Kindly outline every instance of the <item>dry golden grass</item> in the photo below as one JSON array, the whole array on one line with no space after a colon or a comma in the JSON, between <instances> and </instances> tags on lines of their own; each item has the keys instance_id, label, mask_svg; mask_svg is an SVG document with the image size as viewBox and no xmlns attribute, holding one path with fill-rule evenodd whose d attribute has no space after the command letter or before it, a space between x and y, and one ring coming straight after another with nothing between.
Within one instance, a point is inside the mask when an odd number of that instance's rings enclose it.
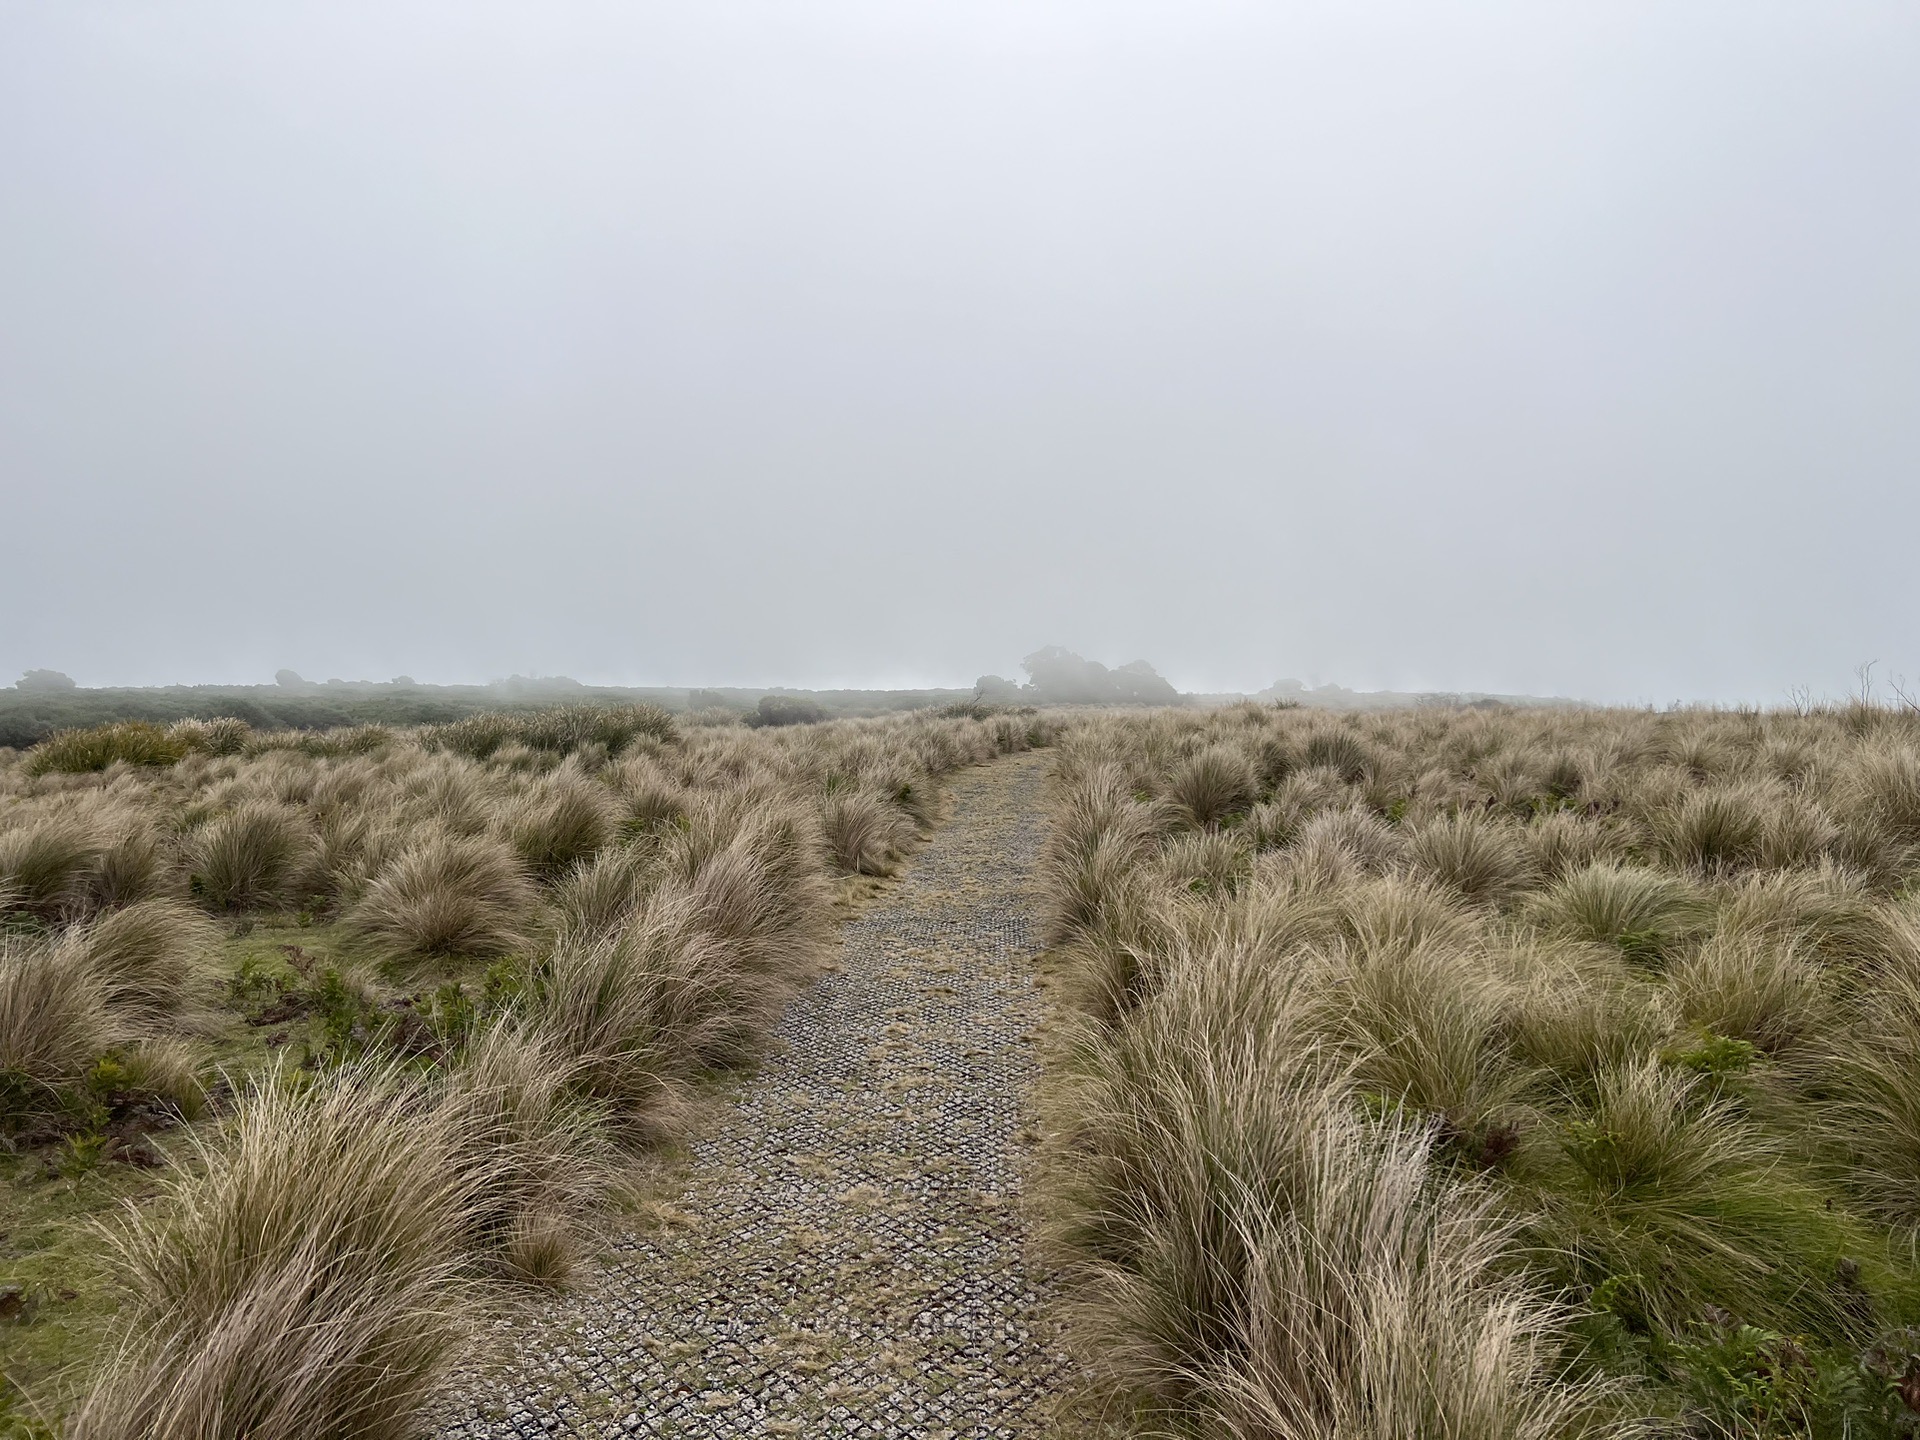
<instances>
[{"instance_id":1,"label":"dry golden grass","mask_svg":"<svg viewBox=\"0 0 1920 1440\"><path fill-rule=\"evenodd\" d=\"M350 968L307 971L301 996L325 1019L326 1047L246 1084L194 1169L115 1230L126 1291L119 1336L72 1428L84 1437L380 1437L410 1435L487 1285L564 1282L596 1217L616 1149L674 1138L705 1075L752 1059L788 996L815 973L832 937L837 875L882 872L908 851L932 816L941 775L1047 738L1041 721L915 716L770 729L688 727L642 711L485 718L435 730L263 735L212 726L166 733L174 760L72 773L28 756L0 766L0 918L22 934L0 954L0 1088L8 1133L57 1137L132 1093L192 1110L216 919L229 925L331 923L366 956L423 968L440 990L396 1018ZM84 736L59 753L91 754Z\"/></svg>"},{"instance_id":2,"label":"dry golden grass","mask_svg":"<svg viewBox=\"0 0 1920 1440\"><path fill-rule=\"evenodd\" d=\"M1043 884L1076 1028L1057 1060L1049 1183L1088 1358L1115 1398L1177 1432L1251 1437L1618 1434L1779 1436L1906 1435L1895 1390L1920 1312L1912 1239L1920 1212L1920 957L1920 716L1881 710L1784 714L1406 711L1342 717L1244 707L1080 718L1060 739Z\"/></svg>"},{"instance_id":3,"label":"dry golden grass","mask_svg":"<svg viewBox=\"0 0 1920 1440\"><path fill-rule=\"evenodd\" d=\"M538 895L519 858L508 844L485 835L465 836L429 831L397 854L371 881L347 915L348 922L393 955L403 957L444 955L499 956L524 942L524 927Z\"/></svg>"}]
</instances>

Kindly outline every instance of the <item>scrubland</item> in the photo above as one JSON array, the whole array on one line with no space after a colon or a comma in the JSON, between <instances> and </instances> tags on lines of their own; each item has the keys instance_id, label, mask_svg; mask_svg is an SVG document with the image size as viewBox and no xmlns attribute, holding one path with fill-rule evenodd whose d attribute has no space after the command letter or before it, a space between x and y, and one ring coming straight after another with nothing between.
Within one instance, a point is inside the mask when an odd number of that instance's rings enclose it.
<instances>
[{"instance_id":1,"label":"scrubland","mask_svg":"<svg viewBox=\"0 0 1920 1440\"><path fill-rule=\"evenodd\" d=\"M1206 714L1160 710L1082 720L1060 737L1045 876L1048 934L1070 1005L1049 1083L1048 1214L1076 1304L1075 1328L1102 1393L1151 1432L1275 1440L1608 1436L1885 1436L1913 1434L1920 1404L1920 913L1920 716L1864 705L1810 713L1409 710L1360 718L1246 705Z\"/></svg>"},{"instance_id":2,"label":"scrubland","mask_svg":"<svg viewBox=\"0 0 1920 1440\"><path fill-rule=\"evenodd\" d=\"M1032 715L931 715L750 730L638 707L477 716L439 727L260 733L232 721L105 725L0 755L0 1118L11 1225L66 1269L1 1296L32 1394L11 1393L16 1427L68 1410L65 1433L80 1437L402 1437L414 1433L479 1309L513 1288L563 1283L590 1238L618 1167L679 1134L701 1082L752 1059L787 996L815 972L849 888L890 871L932 820L940 775L1047 739ZM54 1331L63 1304L101 1317L66 1329L87 1357L29 1343L36 1330ZM135 1201L103 1223L96 1212L119 1195ZM0 1236L16 1261L24 1236Z\"/></svg>"}]
</instances>

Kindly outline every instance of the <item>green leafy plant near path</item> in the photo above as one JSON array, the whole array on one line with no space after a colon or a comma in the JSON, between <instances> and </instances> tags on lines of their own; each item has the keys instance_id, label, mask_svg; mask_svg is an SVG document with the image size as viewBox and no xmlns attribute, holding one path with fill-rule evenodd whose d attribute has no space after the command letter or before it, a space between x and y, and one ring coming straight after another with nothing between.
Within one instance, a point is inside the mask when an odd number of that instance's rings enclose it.
<instances>
[{"instance_id":1,"label":"green leafy plant near path","mask_svg":"<svg viewBox=\"0 0 1920 1440\"><path fill-rule=\"evenodd\" d=\"M1898 1437L1920 1432L1920 940L1920 716L1863 706L1810 714L1409 711L1346 719L1243 705L1208 714L1155 712L1082 721L1060 738L1046 876L1049 931L1077 1014L1050 1081L1054 1242L1073 1282L1090 1373L1153 1428L1261 1440L1300 1436Z\"/></svg>"},{"instance_id":2,"label":"green leafy plant near path","mask_svg":"<svg viewBox=\"0 0 1920 1440\"><path fill-rule=\"evenodd\" d=\"M919 716L763 730L711 724L685 732L645 706L475 717L442 728L257 734L231 721L112 727L58 738L0 764L0 1166L9 1217L0 1238L0 1426L53 1423L90 1440L409 1436L490 1287L564 1284L623 1149L671 1140L706 1076L751 1059L785 997L811 974L831 935L838 889L887 864L921 833L938 776L1046 738L1040 721Z\"/></svg>"}]
</instances>

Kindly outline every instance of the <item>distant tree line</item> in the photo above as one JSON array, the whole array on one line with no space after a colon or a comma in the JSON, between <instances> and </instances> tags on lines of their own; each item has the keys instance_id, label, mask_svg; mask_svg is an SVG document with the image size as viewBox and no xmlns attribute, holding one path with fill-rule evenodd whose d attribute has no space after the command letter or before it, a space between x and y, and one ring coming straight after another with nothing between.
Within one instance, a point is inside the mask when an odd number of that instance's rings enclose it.
<instances>
[{"instance_id":1,"label":"distant tree line","mask_svg":"<svg viewBox=\"0 0 1920 1440\"><path fill-rule=\"evenodd\" d=\"M1146 660L1136 660L1112 669L1059 646L1048 646L1023 658L1022 666L1029 678L1025 686L996 675L982 676L976 683L975 697L984 702L1065 704L1166 705L1180 703L1179 693Z\"/></svg>"}]
</instances>

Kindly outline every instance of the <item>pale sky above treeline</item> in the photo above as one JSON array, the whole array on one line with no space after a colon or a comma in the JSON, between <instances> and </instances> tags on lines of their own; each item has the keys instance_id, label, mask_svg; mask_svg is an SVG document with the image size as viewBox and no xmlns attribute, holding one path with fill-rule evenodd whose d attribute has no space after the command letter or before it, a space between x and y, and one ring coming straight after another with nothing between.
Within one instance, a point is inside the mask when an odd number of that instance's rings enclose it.
<instances>
[{"instance_id":1,"label":"pale sky above treeline","mask_svg":"<svg viewBox=\"0 0 1920 1440\"><path fill-rule=\"evenodd\" d=\"M1784 701L1793 686L1843 693L1860 663L1920 675L1920 261L1920 8L1908 3L1135 3L997 0L927 3L74 3L0 3L0 677L47 665L90 684L270 680L273 672L447 681L561 672L593 683L962 685L1051 643L1115 664L1143 656L1182 689L1255 690L1285 675L1364 688L1502 691L1628 701Z\"/></svg>"}]
</instances>

